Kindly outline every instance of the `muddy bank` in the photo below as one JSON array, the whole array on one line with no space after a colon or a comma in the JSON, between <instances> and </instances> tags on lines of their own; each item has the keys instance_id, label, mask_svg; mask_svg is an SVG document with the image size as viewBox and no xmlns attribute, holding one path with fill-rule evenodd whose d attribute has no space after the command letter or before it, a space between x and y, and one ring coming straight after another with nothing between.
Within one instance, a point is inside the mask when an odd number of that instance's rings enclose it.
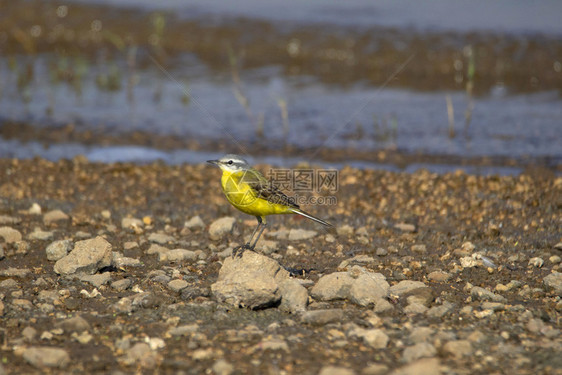
<instances>
[{"instance_id":1,"label":"muddy bank","mask_svg":"<svg viewBox=\"0 0 562 375\"><path fill-rule=\"evenodd\" d=\"M423 171L407 174L345 168L339 172L336 205L304 207L309 211L337 225L337 235L323 232L312 223L289 216L271 219L258 251L289 269L302 271L294 278L307 291L306 311L287 313L279 305L256 311L233 306L217 297L211 286L216 283L223 265L232 261L229 254L252 232L256 220L231 209L219 189L217 170L204 165L182 166L89 163L82 158L54 163L43 160L0 160L0 312L2 316L3 370L8 374L29 373L50 368L55 372L85 371L89 373L157 371L165 373L278 373L313 374L340 371L351 374L413 373L423 367L427 373L556 373L560 367L560 292L562 179L543 172L505 177L482 177L461 173L438 175ZM378 275L390 288L387 297L371 301L346 292L333 299L325 289L326 277L340 271L352 280L362 279L356 275ZM88 246L108 252L108 258L93 264L93 276L64 271L57 258Z\"/></svg>"}]
</instances>

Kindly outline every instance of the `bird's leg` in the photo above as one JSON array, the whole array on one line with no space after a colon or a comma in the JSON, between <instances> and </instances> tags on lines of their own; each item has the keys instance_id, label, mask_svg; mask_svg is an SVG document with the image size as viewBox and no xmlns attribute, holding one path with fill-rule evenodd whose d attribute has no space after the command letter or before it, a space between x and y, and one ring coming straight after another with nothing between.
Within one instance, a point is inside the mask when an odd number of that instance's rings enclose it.
<instances>
[{"instance_id":1,"label":"bird's leg","mask_svg":"<svg viewBox=\"0 0 562 375\"><path fill-rule=\"evenodd\" d=\"M252 240L259 229L259 231L258 237L255 242L256 242L259 238L263 229L260 230L261 226L262 228L262 218L258 216L259 217L256 217L258 221L258 225L257 226L254 230L250 238L246 244L236 247L233 251L233 257L241 257L244 251L248 249L249 250L253 250L255 246L254 242L254 246L251 246ZM264 227L266 225L264 224L263 224Z\"/></svg>"},{"instance_id":2,"label":"bird's leg","mask_svg":"<svg viewBox=\"0 0 562 375\"><path fill-rule=\"evenodd\" d=\"M258 227L261 227L253 244L248 247L252 250L254 250L255 247L265 228L267 224L264 217L263 222L262 222L261 218L257 221L259 221L259 223Z\"/></svg>"}]
</instances>

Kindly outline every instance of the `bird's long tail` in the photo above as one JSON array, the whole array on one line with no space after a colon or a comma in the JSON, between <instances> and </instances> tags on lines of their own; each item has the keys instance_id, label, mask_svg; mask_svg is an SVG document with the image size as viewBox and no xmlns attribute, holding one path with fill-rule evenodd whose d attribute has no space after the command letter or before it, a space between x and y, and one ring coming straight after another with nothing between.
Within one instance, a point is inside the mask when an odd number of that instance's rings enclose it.
<instances>
[{"instance_id":1,"label":"bird's long tail","mask_svg":"<svg viewBox=\"0 0 562 375\"><path fill-rule=\"evenodd\" d=\"M299 209L292 209L291 211L296 214L298 214L305 217L310 219L325 226L329 228L333 228L335 227L331 224L308 213L303 211Z\"/></svg>"}]
</instances>

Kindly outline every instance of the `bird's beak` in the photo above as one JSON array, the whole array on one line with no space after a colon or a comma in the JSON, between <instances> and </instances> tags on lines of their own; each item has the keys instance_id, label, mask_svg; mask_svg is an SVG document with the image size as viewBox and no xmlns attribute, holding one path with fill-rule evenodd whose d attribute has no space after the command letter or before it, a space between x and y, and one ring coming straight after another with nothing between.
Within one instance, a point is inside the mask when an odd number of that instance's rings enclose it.
<instances>
[{"instance_id":1,"label":"bird's beak","mask_svg":"<svg viewBox=\"0 0 562 375\"><path fill-rule=\"evenodd\" d=\"M219 164L219 160L208 160L207 163L218 166Z\"/></svg>"}]
</instances>

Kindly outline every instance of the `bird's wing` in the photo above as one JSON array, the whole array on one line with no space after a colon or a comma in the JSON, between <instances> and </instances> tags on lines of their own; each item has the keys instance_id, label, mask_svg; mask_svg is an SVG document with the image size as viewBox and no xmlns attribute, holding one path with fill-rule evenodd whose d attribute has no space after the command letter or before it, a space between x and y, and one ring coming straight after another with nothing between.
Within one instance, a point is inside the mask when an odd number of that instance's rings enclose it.
<instances>
[{"instance_id":1,"label":"bird's wing","mask_svg":"<svg viewBox=\"0 0 562 375\"><path fill-rule=\"evenodd\" d=\"M254 169L248 169L244 174L241 180L249 185L256 193L258 197L266 200L271 203L284 205L293 208L299 208L293 197L290 197L283 193L280 189L267 179L258 171Z\"/></svg>"}]
</instances>

